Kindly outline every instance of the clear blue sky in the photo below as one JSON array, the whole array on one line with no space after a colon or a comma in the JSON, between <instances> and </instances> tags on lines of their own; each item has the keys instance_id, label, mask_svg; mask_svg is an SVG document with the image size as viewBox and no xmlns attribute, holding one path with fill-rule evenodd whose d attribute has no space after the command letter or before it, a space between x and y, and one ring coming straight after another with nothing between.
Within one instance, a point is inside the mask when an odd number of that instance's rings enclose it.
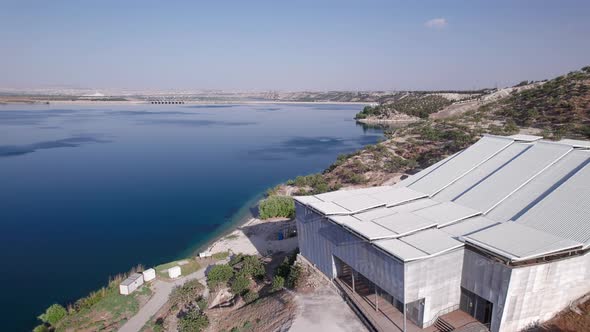
<instances>
[{"instance_id":1,"label":"clear blue sky","mask_svg":"<svg viewBox=\"0 0 590 332\"><path fill-rule=\"evenodd\" d=\"M98 88L115 88L279 90L328 89L464 89L510 85L525 79L541 79L555 76L590 64L590 1L345 1L255 1L57 1L0 0L0 87L27 87L68 86Z\"/></svg>"}]
</instances>

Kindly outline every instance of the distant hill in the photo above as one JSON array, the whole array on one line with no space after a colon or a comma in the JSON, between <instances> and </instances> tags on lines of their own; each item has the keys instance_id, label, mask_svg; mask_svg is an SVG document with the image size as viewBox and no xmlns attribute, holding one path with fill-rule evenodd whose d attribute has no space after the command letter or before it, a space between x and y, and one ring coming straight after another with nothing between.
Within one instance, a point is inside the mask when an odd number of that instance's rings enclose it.
<instances>
[{"instance_id":1,"label":"distant hill","mask_svg":"<svg viewBox=\"0 0 590 332\"><path fill-rule=\"evenodd\" d=\"M337 161L321 174L316 174L307 181L301 180L305 185L298 187L296 181L285 191L291 193L315 193L345 187L362 187L392 183L432 164L472 144L484 133L506 135L519 133L539 135L552 140L567 138L590 139L590 67L585 67L580 70L547 81L537 82L524 82L509 88L458 93L454 92L404 92L381 97L382 103L367 107L356 117L362 121L370 120L379 121L401 118L399 114L416 119L414 123L386 129L386 141L370 146L351 154L340 156Z\"/></svg>"}]
</instances>

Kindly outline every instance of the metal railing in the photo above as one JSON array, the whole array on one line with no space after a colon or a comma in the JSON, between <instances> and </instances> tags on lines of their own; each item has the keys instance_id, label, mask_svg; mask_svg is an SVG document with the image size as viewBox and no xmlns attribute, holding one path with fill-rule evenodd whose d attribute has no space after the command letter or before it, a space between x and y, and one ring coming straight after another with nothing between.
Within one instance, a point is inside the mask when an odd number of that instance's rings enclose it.
<instances>
[{"instance_id":1,"label":"metal railing","mask_svg":"<svg viewBox=\"0 0 590 332\"><path fill-rule=\"evenodd\" d=\"M459 305L457 304L455 305L449 306L438 311L434 317L434 318L427 322L422 325L424 326L430 326L434 324L439 317L445 314L456 310L459 309Z\"/></svg>"}]
</instances>

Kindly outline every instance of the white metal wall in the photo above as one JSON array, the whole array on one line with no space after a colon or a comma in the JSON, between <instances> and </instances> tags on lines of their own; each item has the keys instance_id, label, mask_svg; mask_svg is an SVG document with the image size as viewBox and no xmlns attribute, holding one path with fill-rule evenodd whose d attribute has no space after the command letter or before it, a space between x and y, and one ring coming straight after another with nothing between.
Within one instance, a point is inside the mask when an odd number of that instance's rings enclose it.
<instances>
[{"instance_id":1,"label":"white metal wall","mask_svg":"<svg viewBox=\"0 0 590 332\"><path fill-rule=\"evenodd\" d=\"M423 323L430 325L437 314L445 314L441 310L448 309L449 312L458 308L460 297L461 271L463 264L463 248L445 254L428 259L404 264L387 255L375 248L368 242L353 235L339 226L331 223L321 216L297 202L296 210L299 246L301 254L327 276L331 278L337 277L332 256L337 257L365 276L384 290L398 299L404 301L404 269L406 274L405 302L409 303L421 299L425 299Z\"/></svg>"},{"instance_id":2,"label":"white metal wall","mask_svg":"<svg viewBox=\"0 0 590 332\"><path fill-rule=\"evenodd\" d=\"M546 321L565 308L573 301L590 292L590 253L554 262L519 268L514 268L511 276L507 299L500 331L514 331L521 330L531 323L538 321Z\"/></svg>"},{"instance_id":3,"label":"white metal wall","mask_svg":"<svg viewBox=\"0 0 590 332\"><path fill-rule=\"evenodd\" d=\"M318 214L297 202L296 203L296 218L300 253L328 277L332 279L336 277L336 271L333 259L333 255L337 257L372 281L384 290L398 299L403 300L403 278L404 268L403 264L378 250L369 243L345 230L341 227L330 222Z\"/></svg>"},{"instance_id":4,"label":"white metal wall","mask_svg":"<svg viewBox=\"0 0 590 332\"><path fill-rule=\"evenodd\" d=\"M438 316L452 311L458 309L460 300L461 273L463 266L463 262L464 248L459 249L427 259L406 263L406 278L405 282L406 288L406 296L407 302L412 302L424 298L424 306L423 327L430 326Z\"/></svg>"}]
</instances>

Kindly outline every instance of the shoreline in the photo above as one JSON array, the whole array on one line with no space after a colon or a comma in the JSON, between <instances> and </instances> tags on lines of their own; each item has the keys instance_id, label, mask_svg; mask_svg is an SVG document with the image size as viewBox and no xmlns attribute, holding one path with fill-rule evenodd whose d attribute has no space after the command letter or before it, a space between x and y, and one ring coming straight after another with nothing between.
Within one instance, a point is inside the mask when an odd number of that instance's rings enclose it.
<instances>
[{"instance_id":1,"label":"shoreline","mask_svg":"<svg viewBox=\"0 0 590 332\"><path fill-rule=\"evenodd\" d=\"M78 100L74 101L60 100L36 100L34 101L0 101L0 105L44 105L48 106L55 105L175 105L179 106L186 105L238 105L242 104L253 105L259 104L266 105L270 104L303 105L307 104L318 105L328 105L332 104L341 105L366 105L373 102L361 102L321 101L279 101L265 100L255 101L251 100L219 101L194 101L186 102L183 104L152 104L151 102L142 100L116 101L92 101Z\"/></svg>"}]
</instances>

